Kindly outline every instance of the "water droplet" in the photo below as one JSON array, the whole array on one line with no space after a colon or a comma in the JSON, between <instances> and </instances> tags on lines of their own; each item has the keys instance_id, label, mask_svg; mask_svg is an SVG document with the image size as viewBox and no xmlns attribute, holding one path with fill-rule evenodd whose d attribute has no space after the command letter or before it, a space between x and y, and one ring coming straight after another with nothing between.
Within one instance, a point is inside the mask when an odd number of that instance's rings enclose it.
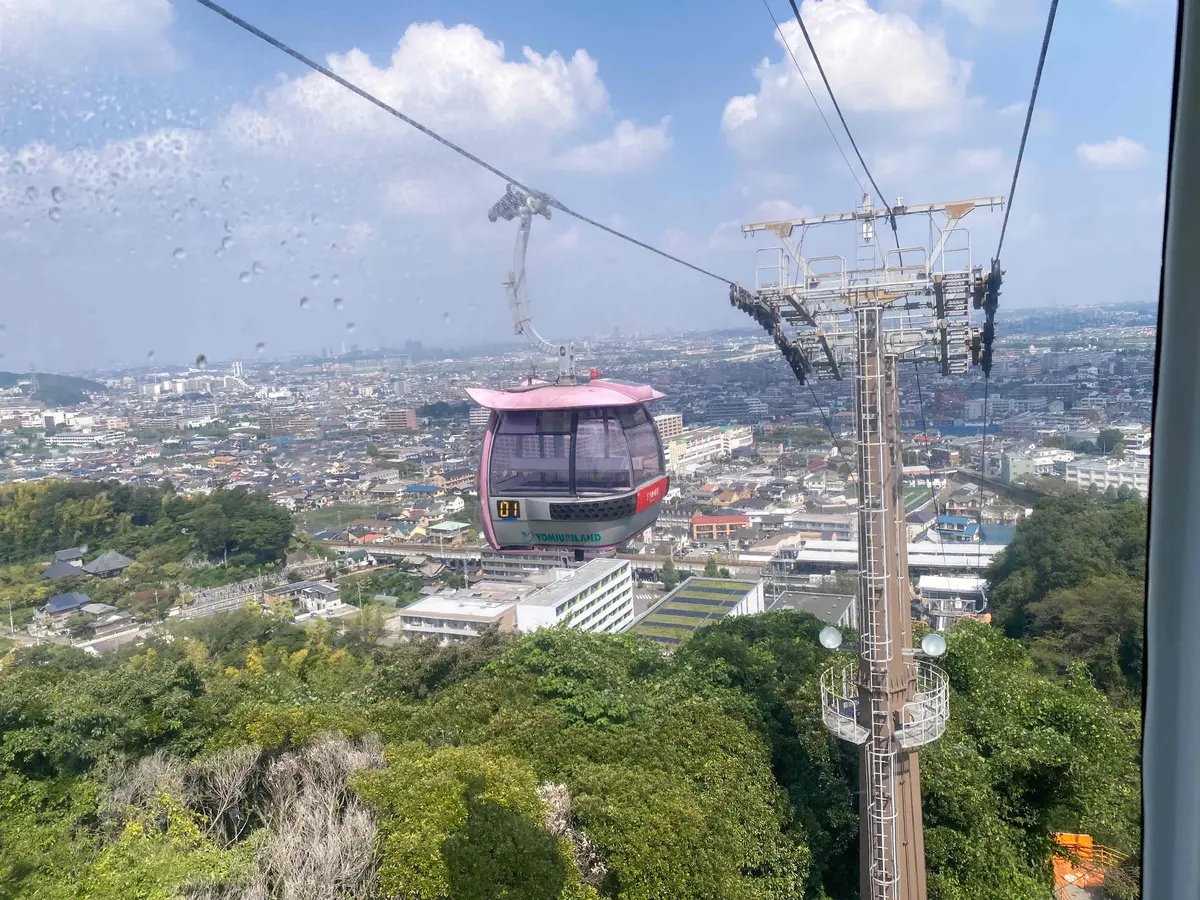
<instances>
[{"instance_id":1,"label":"water droplet","mask_svg":"<svg viewBox=\"0 0 1200 900\"><path fill-rule=\"evenodd\" d=\"M252 271L254 275L262 275L264 271L263 267L260 262L256 261L252 264Z\"/></svg>"},{"instance_id":2,"label":"water droplet","mask_svg":"<svg viewBox=\"0 0 1200 900\"><path fill-rule=\"evenodd\" d=\"M65 193L61 187L56 186L51 189L51 197L54 203L61 204L65 198Z\"/></svg>"},{"instance_id":3,"label":"water droplet","mask_svg":"<svg viewBox=\"0 0 1200 900\"><path fill-rule=\"evenodd\" d=\"M181 247L176 247L173 252L173 258L177 260L181 260L186 257L186 253L185 249Z\"/></svg>"},{"instance_id":4,"label":"water droplet","mask_svg":"<svg viewBox=\"0 0 1200 900\"><path fill-rule=\"evenodd\" d=\"M195 364L199 368L204 369L207 364L207 359L205 354L201 353L202 354L197 355Z\"/></svg>"},{"instance_id":5,"label":"water droplet","mask_svg":"<svg viewBox=\"0 0 1200 900\"><path fill-rule=\"evenodd\" d=\"M221 181L221 190L229 190L231 187L231 180L228 176L224 176Z\"/></svg>"},{"instance_id":6,"label":"water droplet","mask_svg":"<svg viewBox=\"0 0 1200 900\"><path fill-rule=\"evenodd\" d=\"M338 274L334 274L331 278L332 283L336 285L340 283L340 277Z\"/></svg>"},{"instance_id":7,"label":"water droplet","mask_svg":"<svg viewBox=\"0 0 1200 900\"><path fill-rule=\"evenodd\" d=\"M286 239L281 239L278 246L286 248L287 244L288 243Z\"/></svg>"},{"instance_id":8,"label":"water droplet","mask_svg":"<svg viewBox=\"0 0 1200 900\"><path fill-rule=\"evenodd\" d=\"M313 226L317 225L320 221L317 213L313 212L310 217L310 221Z\"/></svg>"},{"instance_id":9,"label":"water droplet","mask_svg":"<svg viewBox=\"0 0 1200 900\"><path fill-rule=\"evenodd\" d=\"M35 186L31 185L26 188L26 196L31 201L37 201L39 194L39 189Z\"/></svg>"},{"instance_id":10,"label":"water droplet","mask_svg":"<svg viewBox=\"0 0 1200 900\"><path fill-rule=\"evenodd\" d=\"M416 300L417 305L422 305L423 303L423 297L419 296L418 296Z\"/></svg>"},{"instance_id":11,"label":"water droplet","mask_svg":"<svg viewBox=\"0 0 1200 900\"><path fill-rule=\"evenodd\" d=\"M449 324L451 320L451 315L448 311L444 312L442 317L445 324Z\"/></svg>"},{"instance_id":12,"label":"water droplet","mask_svg":"<svg viewBox=\"0 0 1200 900\"><path fill-rule=\"evenodd\" d=\"M224 223L224 229L227 234L232 234L234 230L233 226L227 219Z\"/></svg>"},{"instance_id":13,"label":"water droplet","mask_svg":"<svg viewBox=\"0 0 1200 900\"><path fill-rule=\"evenodd\" d=\"M49 210L48 215L51 220L57 222L61 220L62 215L62 211L58 207L54 207Z\"/></svg>"},{"instance_id":14,"label":"water droplet","mask_svg":"<svg viewBox=\"0 0 1200 900\"><path fill-rule=\"evenodd\" d=\"M265 350L266 346L265 342L259 341L255 346L256 352L262 354Z\"/></svg>"},{"instance_id":15,"label":"water droplet","mask_svg":"<svg viewBox=\"0 0 1200 900\"><path fill-rule=\"evenodd\" d=\"M302 296L300 299L300 306L302 309L308 307L310 301L307 296Z\"/></svg>"},{"instance_id":16,"label":"water droplet","mask_svg":"<svg viewBox=\"0 0 1200 900\"><path fill-rule=\"evenodd\" d=\"M239 280L243 283L248 283L251 279L251 273L248 271L244 271L239 274Z\"/></svg>"},{"instance_id":17,"label":"water droplet","mask_svg":"<svg viewBox=\"0 0 1200 900\"><path fill-rule=\"evenodd\" d=\"M15 175L23 175L26 171L26 166L19 160L17 160L12 163L10 170Z\"/></svg>"},{"instance_id":18,"label":"water droplet","mask_svg":"<svg viewBox=\"0 0 1200 900\"><path fill-rule=\"evenodd\" d=\"M172 211L172 221L177 222L182 221L183 217L183 211L177 208Z\"/></svg>"},{"instance_id":19,"label":"water droplet","mask_svg":"<svg viewBox=\"0 0 1200 900\"><path fill-rule=\"evenodd\" d=\"M335 251L339 250L338 249L338 245L336 242L332 242L330 246L330 250Z\"/></svg>"},{"instance_id":20,"label":"water droplet","mask_svg":"<svg viewBox=\"0 0 1200 900\"><path fill-rule=\"evenodd\" d=\"M233 246L234 242L232 238L228 236L222 238L220 246L221 251L227 251Z\"/></svg>"},{"instance_id":21,"label":"water droplet","mask_svg":"<svg viewBox=\"0 0 1200 900\"><path fill-rule=\"evenodd\" d=\"M344 301L342 297L338 297L334 299L334 303L335 309L340 310L343 308Z\"/></svg>"},{"instance_id":22,"label":"water droplet","mask_svg":"<svg viewBox=\"0 0 1200 900\"><path fill-rule=\"evenodd\" d=\"M319 285L321 281L321 276L318 274L313 274L310 279L313 285Z\"/></svg>"},{"instance_id":23,"label":"water droplet","mask_svg":"<svg viewBox=\"0 0 1200 900\"><path fill-rule=\"evenodd\" d=\"M349 332L353 332L355 329L355 322L348 322L345 329Z\"/></svg>"},{"instance_id":24,"label":"water droplet","mask_svg":"<svg viewBox=\"0 0 1200 900\"><path fill-rule=\"evenodd\" d=\"M153 361L155 358L155 350L150 350L147 354L148 361Z\"/></svg>"}]
</instances>

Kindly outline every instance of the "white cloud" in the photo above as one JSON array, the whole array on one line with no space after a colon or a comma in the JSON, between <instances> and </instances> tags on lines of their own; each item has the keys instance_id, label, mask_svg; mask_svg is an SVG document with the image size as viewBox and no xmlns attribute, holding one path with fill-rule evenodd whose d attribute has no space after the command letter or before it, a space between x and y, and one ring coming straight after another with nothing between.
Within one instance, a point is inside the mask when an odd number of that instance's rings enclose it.
<instances>
[{"instance_id":1,"label":"white cloud","mask_svg":"<svg viewBox=\"0 0 1200 900\"><path fill-rule=\"evenodd\" d=\"M943 7L965 17L976 27L1028 27L1039 20L1039 6L1030 0L942 0Z\"/></svg>"},{"instance_id":2,"label":"white cloud","mask_svg":"<svg viewBox=\"0 0 1200 900\"><path fill-rule=\"evenodd\" d=\"M977 173L991 173L1000 168L1004 160L1004 153L1002 149L995 147L964 149L957 152L955 158L955 166L959 171Z\"/></svg>"},{"instance_id":3,"label":"white cloud","mask_svg":"<svg viewBox=\"0 0 1200 900\"><path fill-rule=\"evenodd\" d=\"M544 56L525 46L522 61L507 61L502 43L488 40L476 26L461 24L450 27L436 22L409 25L385 67L376 65L361 49L327 56L327 67L393 107L454 140L485 136L535 147L553 137L568 134L608 108L608 93L598 76L596 62L581 48L568 60L556 51ZM236 107L223 127L228 136L252 149L277 149L304 137L306 151L316 137L355 153L362 151L361 138L428 141L374 106L316 72L285 83L268 94L264 108Z\"/></svg>"},{"instance_id":4,"label":"white cloud","mask_svg":"<svg viewBox=\"0 0 1200 900\"><path fill-rule=\"evenodd\" d=\"M640 127L628 119L618 123L612 136L600 141L575 147L561 157L558 164L563 168L582 172L605 173L625 172L645 168L667 152L674 145L668 130L670 117L664 117L657 126Z\"/></svg>"},{"instance_id":5,"label":"white cloud","mask_svg":"<svg viewBox=\"0 0 1200 900\"><path fill-rule=\"evenodd\" d=\"M175 58L165 33L172 20L172 10L169 0L0 0L0 55L26 63L43 62L61 68L102 51L117 51L140 54L160 63L173 62Z\"/></svg>"},{"instance_id":6,"label":"white cloud","mask_svg":"<svg viewBox=\"0 0 1200 900\"><path fill-rule=\"evenodd\" d=\"M759 203L753 210L747 222L777 221L814 215L812 208L808 206L798 206L785 199L774 199Z\"/></svg>"},{"instance_id":7,"label":"white cloud","mask_svg":"<svg viewBox=\"0 0 1200 900\"><path fill-rule=\"evenodd\" d=\"M843 110L848 113L871 114L914 114L907 119L912 127L937 128L965 103L972 64L952 57L940 32L922 28L908 15L876 11L864 0L805 0L802 9L808 29ZM817 129L812 101L783 46L778 60L765 59L754 72L759 82L759 92L729 99L721 123L727 139L740 150L753 150L763 141L795 130L798 119L810 130ZM797 22L783 22L782 31L811 84L818 85L821 79L806 48Z\"/></svg>"},{"instance_id":8,"label":"white cloud","mask_svg":"<svg viewBox=\"0 0 1200 900\"><path fill-rule=\"evenodd\" d=\"M1150 154L1146 147L1140 143L1124 136L1119 136L1113 140L1092 144L1080 144L1076 151L1077 158L1082 164L1097 168L1131 168L1143 165L1150 159Z\"/></svg>"}]
</instances>

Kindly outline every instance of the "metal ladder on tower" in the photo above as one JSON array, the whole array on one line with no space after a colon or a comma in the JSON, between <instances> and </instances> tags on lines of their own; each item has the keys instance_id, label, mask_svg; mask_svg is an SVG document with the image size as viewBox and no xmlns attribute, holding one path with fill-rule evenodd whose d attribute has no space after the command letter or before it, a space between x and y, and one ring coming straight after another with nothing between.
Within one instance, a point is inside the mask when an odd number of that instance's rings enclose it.
<instances>
[{"instance_id":1,"label":"metal ladder on tower","mask_svg":"<svg viewBox=\"0 0 1200 900\"><path fill-rule=\"evenodd\" d=\"M869 787L868 822L870 849L870 900L893 900L899 878L897 868L895 786L896 755L893 744L889 688L892 655L888 595L892 564L884 552L886 523L883 480L887 452L882 417L885 377L883 355L883 314L880 308L859 309L857 382L860 443L860 491L863 607L864 625L861 649L862 687L869 695L870 733L866 748Z\"/></svg>"}]
</instances>

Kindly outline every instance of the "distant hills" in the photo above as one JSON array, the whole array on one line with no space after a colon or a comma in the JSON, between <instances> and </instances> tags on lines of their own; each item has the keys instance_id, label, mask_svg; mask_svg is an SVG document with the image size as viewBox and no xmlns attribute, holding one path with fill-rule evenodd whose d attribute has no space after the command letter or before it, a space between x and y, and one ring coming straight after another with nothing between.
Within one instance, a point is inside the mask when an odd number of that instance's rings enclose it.
<instances>
[{"instance_id":1,"label":"distant hills","mask_svg":"<svg viewBox=\"0 0 1200 900\"><path fill-rule=\"evenodd\" d=\"M107 390L103 384L80 377L47 373L36 373L38 389L31 393L26 389L27 396L33 400L39 400L49 406L61 406L72 405L87 401L89 393L103 393ZM0 388L10 388L30 380L32 376L28 373L20 374L9 372L0 372Z\"/></svg>"}]
</instances>

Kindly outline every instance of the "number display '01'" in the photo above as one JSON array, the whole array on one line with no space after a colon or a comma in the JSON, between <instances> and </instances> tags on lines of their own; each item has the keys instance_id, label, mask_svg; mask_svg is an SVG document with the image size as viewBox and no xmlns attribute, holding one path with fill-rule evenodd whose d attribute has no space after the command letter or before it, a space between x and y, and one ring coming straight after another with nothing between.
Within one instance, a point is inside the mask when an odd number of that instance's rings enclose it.
<instances>
[{"instance_id":1,"label":"number display '01'","mask_svg":"<svg viewBox=\"0 0 1200 900\"><path fill-rule=\"evenodd\" d=\"M502 499L497 501L497 517L501 519L516 519L520 517L520 501L516 500L508 500Z\"/></svg>"}]
</instances>

